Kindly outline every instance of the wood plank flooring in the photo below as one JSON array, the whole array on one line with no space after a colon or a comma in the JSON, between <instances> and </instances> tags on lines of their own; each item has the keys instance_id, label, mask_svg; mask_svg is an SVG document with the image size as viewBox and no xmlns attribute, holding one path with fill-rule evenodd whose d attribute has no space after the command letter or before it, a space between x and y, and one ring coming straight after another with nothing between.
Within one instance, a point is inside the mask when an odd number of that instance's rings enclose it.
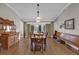
<instances>
[{"instance_id":1,"label":"wood plank flooring","mask_svg":"<svg viewBox=\"0 0 79 59\"><path fill-rule=\"evenodd\" d=\"M35 55L76 55L76 53L75 53L63 45L54 41L53 39L49 39L48 37L47 42L47 46L46 50L43 54L40 52L36 52ZM11 47L7 50L5 50L1 49L0 51L0 55L34 55L30 50L30 46L29 48L30 45L29 44L30 40L28 39L23 39L21 40L16 44Z\"/></svg>"}]
</instances>

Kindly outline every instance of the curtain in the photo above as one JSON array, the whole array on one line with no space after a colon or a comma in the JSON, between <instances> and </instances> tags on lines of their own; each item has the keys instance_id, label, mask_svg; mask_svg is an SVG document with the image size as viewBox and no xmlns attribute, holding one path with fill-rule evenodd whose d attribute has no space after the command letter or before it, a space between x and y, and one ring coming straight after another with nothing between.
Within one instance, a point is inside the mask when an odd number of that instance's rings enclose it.
<instances>
[{"instance_id":1,"label":"curtain","mask_svg":"<svg viewBox=\"0 0 79 59\"><path fill-rule=\"evenodd\" d=\"M41 25L39 25L39 32L41 32Z\"/></svg>"},{"instance_id":2,"label":"curtain","mask_svg":"<svg viewBox=\"0 0 79 59\"><path fill-rule=\"evenodd\" d=\"M31 32L34 32L34 27L35 26L31 25Z\"/></svg>"}]
</instances>

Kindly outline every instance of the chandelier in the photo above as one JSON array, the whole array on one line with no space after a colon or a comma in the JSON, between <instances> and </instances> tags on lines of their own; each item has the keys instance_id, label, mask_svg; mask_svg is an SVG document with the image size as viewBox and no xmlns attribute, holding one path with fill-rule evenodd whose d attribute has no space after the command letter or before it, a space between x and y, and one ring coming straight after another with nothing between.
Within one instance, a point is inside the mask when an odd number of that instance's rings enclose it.
<instances>
[{"instance_id":1,"label":"chandelier","mask_svg":"<svg viewBox=\"0 0 79 59\"><path fill-rule=\"evenodd\" d=\"M41 19L39 15L39 4L37 4L37 13L36 22L40 22L40 18Z\"/></svg>"}]
</instances>

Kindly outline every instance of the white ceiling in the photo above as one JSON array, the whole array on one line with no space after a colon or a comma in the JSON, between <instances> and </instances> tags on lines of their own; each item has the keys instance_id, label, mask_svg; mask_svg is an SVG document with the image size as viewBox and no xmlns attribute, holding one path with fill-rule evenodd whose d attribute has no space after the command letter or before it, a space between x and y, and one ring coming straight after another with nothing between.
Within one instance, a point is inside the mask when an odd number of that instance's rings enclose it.
<instances>
[{"instance_id":1,"label":"white ceiling","mask_svg":"<svg viewBox=\"0 0 79 59\"><path fill-rule=\"evenodd\" d=\"M21 19L21 20L26 21L35 21L35 19L37 15L37 4L35 3L8 3L7 5L11 7L19 16ZM65 9L65 6L69 3L39 3L40 7L39 5L40 13L41 21L45 22L50 21L54 21L57 16L61 13L61 10L62 12L64 7Z\"/></svg>"}]
</instances>

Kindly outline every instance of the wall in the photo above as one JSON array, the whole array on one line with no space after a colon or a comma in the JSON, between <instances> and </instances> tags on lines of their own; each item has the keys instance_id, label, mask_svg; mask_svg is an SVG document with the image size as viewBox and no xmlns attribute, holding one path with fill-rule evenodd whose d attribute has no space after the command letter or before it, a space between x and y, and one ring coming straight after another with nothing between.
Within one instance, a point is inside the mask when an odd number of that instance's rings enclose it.
<instances>
[{"instance_id":1,"label":"wall","mask_svg":"<svg viewBox=\"0 0 79 59\"><path fill-rule=\"evenodd\" d=\"M71 4L69 7L64 10L62 14L58 17L56 22L54 24L54 30L57 30L61 32L73 34L79 35L79 4L77 3L75 4ZM61 24L63 24L65 20L71 19L72 18L76 19L75 20L75 29L74 30L72 29L68 30L70 29L66 29L62 28L62 29L59 28Z\"/></svg>"},{"instance_id":2,"label":"wall","mask_svg":"<svg viewBox=\"0 0 79 59\"><path fill-rule=\"evenodd\" d=\"M0 17L3 17L5 19L13 20L16 26L16 31L21 33L22 35L23 33L23 25L22 20L21 22L19 18L14 11L4 4L0 3Z\"/></svg>"}]
</instances>

